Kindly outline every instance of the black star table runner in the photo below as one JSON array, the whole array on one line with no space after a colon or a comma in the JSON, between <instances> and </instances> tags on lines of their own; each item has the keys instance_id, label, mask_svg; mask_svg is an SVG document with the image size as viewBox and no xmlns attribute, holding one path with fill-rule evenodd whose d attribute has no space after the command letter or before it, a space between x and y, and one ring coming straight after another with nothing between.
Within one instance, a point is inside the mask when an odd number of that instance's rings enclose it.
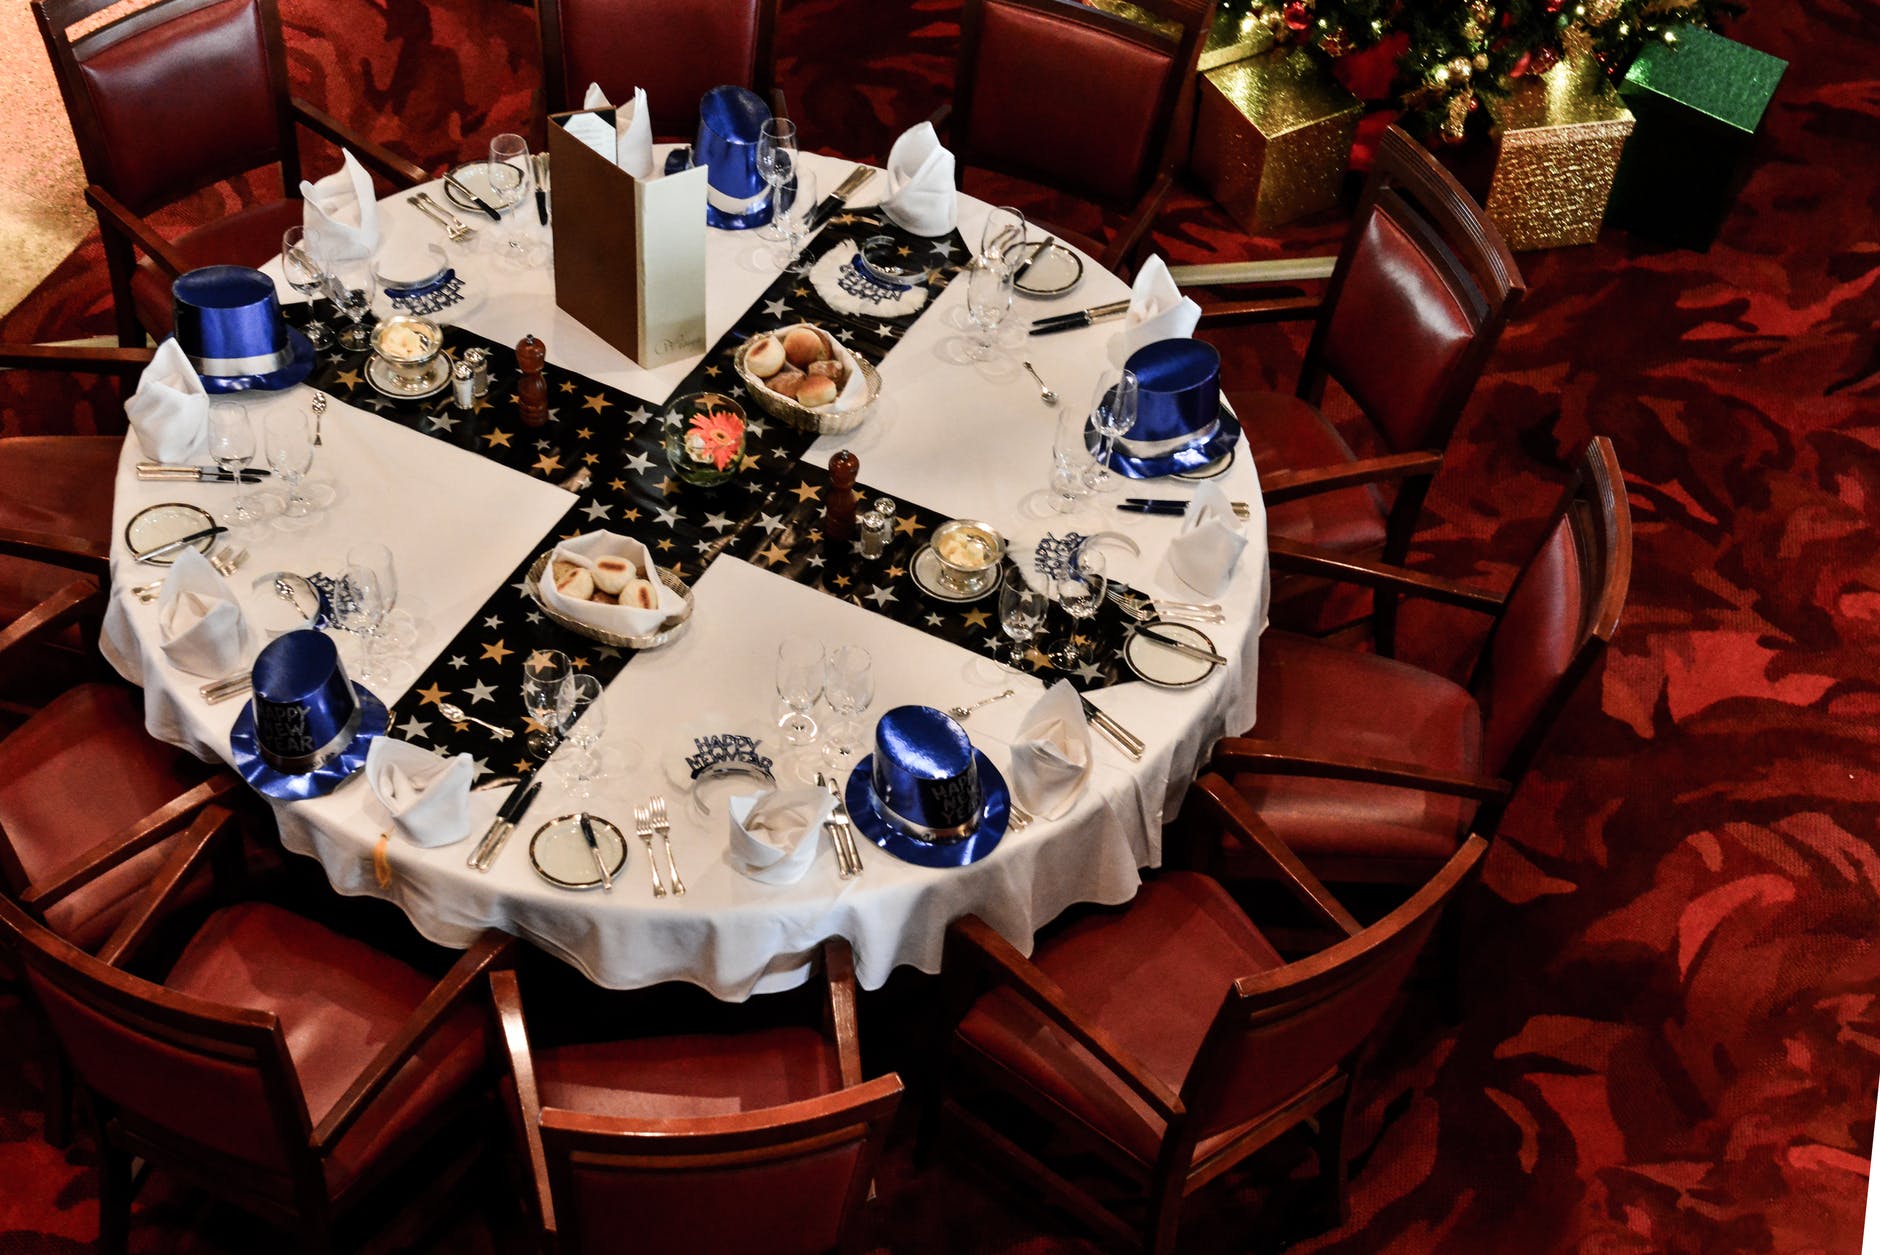
<instances>
[{"instance_id":1,"label":"black star table runner","mask_svg":"<svg viewBox=\"0 0 1880 1255\"><path fill-rule=\"evenodd\" d=\"M491 388L470 411L457 408L447 393L420 401L387 398L364 381L365 353L326 352L309 384L384 417L575 493L562 519L425 670L391 712L393 733L448 753L469 752L488 770L527 775L538 765L475 723L445 721L437 707L447 701L502 727L534 728L521 704L521 662L537 649L561 649L577 668L611 683L633 652L569 632L541 614L525 579L534 559L562 539L602 528L633 536L648 546L659 565L691 584L720 553L732 554L978 652L992 654L1001 647L995 597L964 606L936 602L919 591L909 574L913 555L944 516L909 502L903 505L894 543L880 559L863 559L853 545L829 541L820 533L827 473L800 460L816 437L764 416L749 399L731 363L737 347L751 336L800 321L819 324L861 356L879 364L925 310L895 318L860 319L831 308L812 287L808 272L826 252L876 234L900 234L874 210L838 215L672 392L720 391L735 397L747 409L746 441L737 476L713 488L684 484L671 472L664 448L662 407L550 364L544 371L549 407L546 421L532 428L522 421L515 350L454 326L445 329L445 354L454 359L473 346L487 354ZM936 263L929 293L942 291L968 253L957 232L939 241L903 236L906 246L927 251ZM1093 626L1096 659L1112 659L1123 632L1118 614L1107 604ZM1071 676L1083 688L1116 682L1114 661ZM289 316L305 320L309 308L299 305ZM876 495L858 482L860 501Z\"/></svg>"}]
</instances>

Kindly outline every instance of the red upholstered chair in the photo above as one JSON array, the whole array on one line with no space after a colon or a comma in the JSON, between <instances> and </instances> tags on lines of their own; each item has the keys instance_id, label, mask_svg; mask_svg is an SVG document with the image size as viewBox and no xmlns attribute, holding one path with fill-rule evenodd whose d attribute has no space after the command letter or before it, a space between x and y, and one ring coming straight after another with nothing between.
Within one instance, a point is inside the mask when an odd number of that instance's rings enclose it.
<instances>
[{"instance_id":1,"label":"red upholstered chair","mask_svg":"<svg viewBox=\"0 0 1880 1255\"><path fill-rule=\"evenodd\" d=\"M1205 305L1200 329L1311 318L1315 323L1294 394L1228 390L1261 478L1270 534L1343 554L1376 554L1401 563L1431 480L1500 333L1526 290L1502 235L1448 172L1418 143L1393 126L1379 144L1374 168L1322 298L1238 300ZM1367 451L1360 456L1321 411L1329 381L1347 393L1365 418Z\"/></svg>"},{"instance_id":2,"label":"red upholstered chair","mask_svg":"<svg viewBox=\"0 0 1880 1255\"><path fill-rule=\"evenodd\" d=\"M360 161L400 186L424 181L425 172L381 146L349 132L320 109L289 95L277 0L157 0L131 7L108 0L34 0L34 7L74 130L89 185L85 194L99 217L122 343L141 344L144 331L160 337L170 329L172 280L183 271L210 264L258 265L279 251L282 230L302 221L297 123L354 152ZM153 211L218 182L269 164L278 164L286 198L249 206L168 241L145 219Z\"/></svg>"},{"instance_id":3,"label":"red upholstered chair","mask_svg":"<svg viewBox=\"0 0 1880 1255\"><path fill-rule=\"evenodd\" d=\"M697 133L699 100L712 88L726 84L741 85L768 99L772 96L774 34L779 0L536 0L542 59L544 114L582 108L587 85L596 81L613 103L629 101L635 86L646 89L655 137L691 140Z\"/></svg>"},{"instance_id":4,"label":"red upholstered chair","mask_svg":"<svg viewBox=\"0 0 1880 1255\"><path fill-rule=\"evenodd\" d=\"M65 941L8 900L0 899L0 939L17 949L30 990L91 1097L101 1127L100 1249L124 1251L129 1223L131 1162L136 1157L289 1228L308 1245L321 1249L372 1186L474 1108L467 1101L489 1073L487 1017L478 997L484 972L507 955L514 940L491 933L465 953L442 981L308 918L262 902L238 902L207 915L163 973L129 971L166 914L167 905L219 842L233 836L230 813L214 806L203 811L141 900L95 957Z\"/></svg>"},{"instance_id":5,"label":"red upholstered chair","mask_svg":"<svg viewBox=\"0 0 1880 1255\"><path fill-rule=\"evenodd\" d=\"M1504 595L1373 562L1326 558L1279 539L1272 542L1273 569L1351 580L1364 586L1479 612L1492 620L1466 686L1394 659L1272 630L1261 638L1256 723L1248 736L1219 741L1210 764L1217 777L1191 795L1211 824L1218 821L1241 846L1270 833L1328 880L1420 883L1469 832L1492 834L1513 790L1529 768L1563 705L1603 653L1618 626L1628 589L1632 548L1629 512L1617 458L1602 436L1591 441L1543 539Z\"/></svg>"},{"instance_id":6,"label":"red upholstered chair","mask_svg":"<svg viewBox=\"0 0 1880 1255\"><path fill-rule=\"evenodd\" d=\"M968 167L1014 176L1091 202L1123 220L1103 241L1054 226L1053 231L1098 259L1107 269L1127 273L1137 260L1183 155L1171 142L1177 117L1191 102L1198 57L1215 8L1214 0L1143 0L1140 6L1156 23L1148 26L1073 0L965 0L955 101L936 115L936 126L950 120L950 137L963 187Z\"/></svg>"},{"instance_id":7,"label":"red upholstered chair","mask_svg":"<svg viewBox=\"0 0 1880 1255\"><path fill-rule=\"evenodd\" d=\"M1087 915L1039 944L1030 960L975 916L950 928L945 969L955 1007L968 1006L953 1037L939 1128L960 1135L973 1160L986 1160L1112 1239L1159 1253L1176 1251L1185 1198L1288 1130L1316 1120L1319 1171L1336 1221L1345 1219L1345 1119L1366 1046L1446 905L1479 861L1487 842L1472 836L1411 900L1366 930L1279 844L1267 850L1294 890L1343 936L1337 945L1287 964L1216 880L1192 872L1167 873L1149 881L1127 907ZM1057 1167L1078 1151L1122 1183L1142 1205L1132 1220L1118 1214ZM1014 1110L1048 1127L1050 1145L1022 1145L1009 1128Z\"/></svg>"},{"instance_id":8,"label":"red upholstered chair","mask_svg":"<svg viewBox=\"0 0 1880 1255\"><path fill-rule=\"evenodd\" d=\"M824 1029L782 1026L730 1035L693 1035L531 1048L515 974L493 973L492 992L509 1057L512 1115L527 1160L546 1249L567 1254L617 1252L629 1232L633 1251L781 1255L836 1250L864 1200L903 1086L894 1074L863 1081L856 1035L854 979L848 944L834 939L823 947L827 990Z\"/></svg>"}]
</instances>

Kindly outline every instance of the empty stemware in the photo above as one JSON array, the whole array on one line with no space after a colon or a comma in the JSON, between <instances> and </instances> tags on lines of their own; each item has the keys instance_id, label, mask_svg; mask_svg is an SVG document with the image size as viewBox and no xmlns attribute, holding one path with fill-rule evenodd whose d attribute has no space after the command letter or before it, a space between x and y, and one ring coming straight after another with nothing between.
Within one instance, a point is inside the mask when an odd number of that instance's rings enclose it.
<instances>
[{"instance_id":1,"label":"empty stemware","mask_svg":"<svg viewBox=\"0 0 1880 1255\"><path fill-rule=\"evenodd\" d=\"M592 795L594 782L601 776L602 761L599 742L605 729L605 706L599 699L604 689L597 676L577 672L564 681L563 704L566 708L561 717L560 731L565 745L562 755L566 760L565 776L571 795L582 800Z\"/></svg>"},{"instance_id":2,"label":"empty stemware","mask_svg":"<svg viewBox=\"0 0 1880 1255\"><path fill-rule=\"evenodd\" d=\"M258 448L250 413L245 405L237 401L215 398L209 406L208 449L211 458L221 470L236 474L235 494L224 522L233 529L244 533L264 517L263 502L238 475L255 460Z\"/></svg>"},{"instance_id":3,"label":"empty stemware","mask_svg":"<svg viewBox=\"0 0 1880 1255\"><path fill-rule=\"evenodd\" d=\"M1090 417L1092 424L1100 435L1099 451L1084 472L1085 485L1098 492L1110 491L1118 484L1120 478L1109 468L1116 441L1134 427L1137 418L1139 389L1137 377L1130 370L1117 372L1105 371L1101 375L1093 396Z\"/></svg>"},{"instance_id":4,"label":"empty stemware","mask_svg":"<svg viewBox=\"0 0 1880 1255\"><path fill-rule=\"evenodd\" d=\"M281 509L281 518L288 520L304 519L312 512L313 504L302 492L302 484L311 468L314 456L313 435L310 414L295 404L274 409L266 418L266 443L269 466L289 491Z\"/></svg>"},{"instance_id":5,"label":"empty stemware","mask_svg":"<svg viewBox=\"0 0 1880 1255\"><path fill-rule=\"evenodd\" d=\"M1044 593L1026 586L1021 578L1008 577L1000 589L999 608L1002 631L1013 643L1006 662L1007 668L1017 673L1025 671L1027 645L1042 625L1048 608L1048 600Z\"/></svg>"},{"instance_id":6,"label":"empty stemware","mask_svg":"<svg viewBox=\"0 0 1880 1255\"><path fill-rule=\"evenodd\" d=\"M333 274L337 285L336 306L350 324L338 337L337 345L350 352L362 352L370 349L370 338L363 321L371 311L377 280L370 258L359 258L333 264Z\"/></svg>"},{"instance_id":7,"label":"empty stemware","mask_svg":"<svg viewBox=\"0 0 1880 1255\"><path fill-rule=\"evenodd\" d=\"M769 188L769 201L772 207L772 219L758 230L759 237L774 242L784 242L788 239L785 220L786 211L781 207L781 193L795 175L797 164L797 127L789 118L772 118L763 124L758 138L757 155L758 169Z\"/></svg>"},{"instance_id":8,"label":"empty stemware","mask_svg":"<svg viewBox=\"0 0 1880 1255\"><path fill-rule=\"evenodd\" d=\"M332 598L335 617L339 627L358 636L362 642L360 663L354 678L372 689L381 689L389 677L385 669L379 631L388 605L376 571L363 564L348 564L336 585Z\"/></svg>"},{"instance_id":9,"label":"empty stemware","mask_svg":"<svg viewBox=\"0 0 1880 1255\"><path fill-rule=\"evenodd\" d=\"M1091 461L1086 438L1086 416L1074 405L1060 410L1053 445L1053 464L1050 479L1050 504L1058 513L1071 513L1078 509L1088 490L1085 475Z\"/></svg>"},{"instance_id":10,"label":"empty stemware","mask_svg":"<svg viewBox=\"0 0 1880 1255\"><path fill-rule=\"evenodd\" d=\"M815 722L808 714L822 690L824 679L824 652L821 643L808 638L792 637L780 642L776 663L775 682L778 695L787 710L779 724L786 743L793 746L813 744L819 731Z\"/></svg>"},{"instance_id":11,"label":"empty stemware","mask_svg":"<svg viewBox=\"0 0 1880 1255\"><path fill-rule=\"evenodd\" d=\"M506 212L527 199L532 185L532 164L526 140L520 134L504 133L496 136L491 142L487 173L493 205L507 216L499 230L495 246L499 260L512 268L524 268L539 264L537 243L530 228L528 214Z\"/></svg>"},{"instance_id":12,"label":"empty stemware","mask_svg":"<svg viewBox=\"0 0 1880 1255\"><path fill-rule=\"evenodd\" d=\"M867 709L875 696L871 654L861 646L845 644L827 655L824 695L838 717L832 724L824 751L826 759L837 768L845 769L853 765L859 756L858 746L862 738L859 715Z\"/></svg>"},{"instance_id":13,"label":"empty stemware","mask_svg":"<svg viewBox=\"0 0 1880 1255\"><path fill-rule=\"evenodd\" d=\"M983 228L978 257L998 265L1010 273L1022 259L1027 226L1025 215L1017 208L1008 205L991 208Z\"/></svg>"},{"instance_id":14,"label":"empty stemware","mask_svg":"<svg viewBox=\"0 0 1880 1255\"><path fill-rule=\"evenodd\" d=\"M967 356L974 361L983 361L993 356L997 348L997 333L1013 303L1013 269L999 261L982 256L971 263L968 270L967 313L979 333L968 346Z\"/></svg>"},{"instance_id":15,"label":"empty stemware","mask_svg":"<svg viewBox=\"0 0 1880 1255\"><path fill-rule=\"evenodd\" d=\"M316 236L307 235L304 226L292 226L282 233L282 268L285 279L295 291L308 298L310 312L312 300L325 293L329 278L323 245ZM313 347L324 348L331 338L331 330L321 321L310 317L303 329Z\"/></svg>"},{"instance_id":16,"label":"empty stemware","mask_svg":"<svg viewBox=\"0 0 1880 1255\"><path fill-rule=\"evenodd\" d=\"M573 673L571 661L560 650L534 650L523 662L522 696L524 707L536 727L528 734L527 743L531 755L540 759L548 759L560 742L561 733L573 696L566 683Z\"/></svg>"},{"instance_id":17,"label":"empty stemware","mask_svg":"<svg viewBox=\"0 0 1880 1255\"><path fill-rule=\"evenodd\" d=\"M1077 642L1078 628L1093 620L1103 602L1107 581L1105 577L1105 559L1097 549L1081 548L1069 567L1056 580L1055 587L1060 605L1071 621L1061 646L1051 659L1060 670L1074 670L1085 664L1088 653Z\"/></svg>"}]
</instances>

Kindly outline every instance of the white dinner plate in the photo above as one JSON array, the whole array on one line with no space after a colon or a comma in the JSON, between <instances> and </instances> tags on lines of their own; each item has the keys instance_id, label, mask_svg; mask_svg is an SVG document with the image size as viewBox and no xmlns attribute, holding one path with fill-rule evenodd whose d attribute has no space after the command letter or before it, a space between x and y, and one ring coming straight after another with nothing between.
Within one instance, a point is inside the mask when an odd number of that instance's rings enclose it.
<instances>
[{"instance_id":1,"label":"white dinner plate","mask_svg":"<svg viewBox=\"0 0 1880 1255\"><path fill-rule=\"evenodd\" d=\"M125 528L125 542L133 553L139 555L216 525L216 521L205 509L186 503L164 503L146 508L130 519ZM218 537L207 536L192 542L192 547L205 554L217 543ZM168 566L180 551L150 560L149 565Z\"/></svg>"},{"instance_id":2,"label":"white dinner plate","mask_svg":"<svg viewBox=\"0 0 1880 1255\"><path fill-rule=\"evenodd\" d=\"M500 213L507 213L533 198L526 195L518 199L515 205L505 206L495 197L489 178L487 161L471 161L450 171L453 177L476 195L481 197ZM444 193L457 208L468 210L486 223L489 219L476 204L449 183L444 183ZM524 191L530 189L529 181L525 178Z\"/></svg>"},{"instance_id":3,"label":"white dinner plate","mask_svg":"<svg viewBox=\"0 0 1880 1255\"><path fill-rule=\"evenodd\" d=\"M1123 660L1137 676L1146 682L1161 687L1176 688L1189 687L1202 681L1216 669L1217 664L1191 657L1132 630L1126 639L1122 651ZM1211 652L1219 652L1210 638L1193 626L1167 620L1154 620L1142 626L1152 626L1165 635Z\"/></svg>"},{"instance_id":4,"label":"white dinner plate","mask_svg":"<svg viewBox=\"0 0 1880 1255\"><path fill-rule=\"evenodd\" d=\"M1032 259L1022 278L1014 279L1014 290L1021 295L1042 299L1055 298L1069 293L1081 283L1084 273L1083 263L1075 252L1053 242L1048 246L1042 243L1034 247Z\"/></svg>"},{"instance_id":5,"label":"white dinner plate","mask_svg":"<svg viewBox=\"0 0 1880 1255\"><path fill-rule=\"evenodd\" d=\"M530 843L530 859L537 873L550 883L564 888L581 890L597 888L603 884L581 828L581 813L575 813L550 820L537 831ZM627 860L628 849L624 836L614 824L598 816L589 815L597 845L611 877L618 878Z\"/></svg>"}]
</instances>

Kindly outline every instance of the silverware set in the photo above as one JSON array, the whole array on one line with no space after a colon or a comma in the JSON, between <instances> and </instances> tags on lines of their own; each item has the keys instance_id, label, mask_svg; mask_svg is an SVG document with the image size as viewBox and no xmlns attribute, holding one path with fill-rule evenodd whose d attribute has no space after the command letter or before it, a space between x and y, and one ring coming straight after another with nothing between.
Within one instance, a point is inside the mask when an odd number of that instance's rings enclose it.
<instances>
[{"instance_id":1,"label":"silverware set","mask_svg":"<svg viewBox=\"0 0 1880 1255\"><path fill-rule=\"evenodd\" d=\"M501 807L490 827L466 860L467 866L480 872L487 871L541 788L539 782L518 785Z\"/></svg>"},{"instance_id":2,"label":"silverware set","mask_svg":"<svg viewBox=\"0 0 1880 1255\"><path fill-rule=\"evenodd\" d=\"M1186 512L1188 503L1182 499L1134 497L1119 502L1114 508L1120 511L1157 516L1183 516ZM1229 503L1237 519L1244 521L1250 517L1250 504L1241 500Z\"/></svg>"},{"instance_id":3,"label":"silverware set","mask_svg":"<svg viewBox=\"0 0 1880 1255\"><path fill-rule=\"evenodd\" d=\"M687 890L673 857L667 805L663 795L654 794L642 805L636 805L633 809L636 833L644 846L656 898L668 896L668 892L676 896L684 894ZM664 847L671 883L670 891L661 876L653 845L654 835L659 837Z\"/></svg>"},{"instance_id":4,"label":"silverware set","mask_svg":"<svg viewBox=\"0 0 1880 1255\"><path fill-rule=\"evenodd\" d=\"M1139 622L1158 619L1221 623L1227 620L1222 606L1211 603L1194 603L1150 598L1112 588L1107 591L1108 599L1127 616Z\"/></svg>"},{"instance_id":5,"label":"silverware set","mask_svg":"<svg viewBox=\"0 0 1880 1255\"><path fill-rule=\"evenodd\" d=\"M238 550L225 547L209 556L210 565L220 574L227 577L248 558L248 550L244 548ZM165 580L160 579L131 587L130 591L141 602L146 604L156 600L160 594Z\"/></svg>"},{"instance_id":6,"label":"silverware set","mask_svg":"<svg viewBox=\"0 0 1880 1255\"><path fill-rule=\"evenodd\" d=\"M406 198L407 202L433 221L445 229L448 239L454 243L466 244L477 236L476 230L463 222L424 192Z\"/></svg>"},{"instance_id":7,"label":"silverware set","mask_svg":"<svg viewBox=\"0 0 1880 1255\"><path fill-rule=\"evenodd\" d=\"M270 477L270 470L259 468L246 468L238 472L224 470L219 467L169 464L141 460L136 467L136 478L141 481L185 481L260 484Z\"/></svg>"},{"instance_id":8,"label":"silverware set","mask_svg":"<svg viewBox=\"0 0 1880 1255\"><path fill-rule=\"evenodd\" d=\"M825 822L836 852L839 877L844 880L853 879L861 874L863 865L851 818L843 801L839 784L835 779L818 772L815 781L827 791L835 802L835 808Z\"/></svg>"},{"instance_id":9,"label":"silverware set","mask_svg":"<svg viewBox=\"0 0 1880 1255\"><path fill-rule=\"evenodd\" d=\"M1087 718L1094 727L1133 760L1140 760L1146 747L1142 740L1080 693L1080 701Z\"/></svg>"}]
</instances>

